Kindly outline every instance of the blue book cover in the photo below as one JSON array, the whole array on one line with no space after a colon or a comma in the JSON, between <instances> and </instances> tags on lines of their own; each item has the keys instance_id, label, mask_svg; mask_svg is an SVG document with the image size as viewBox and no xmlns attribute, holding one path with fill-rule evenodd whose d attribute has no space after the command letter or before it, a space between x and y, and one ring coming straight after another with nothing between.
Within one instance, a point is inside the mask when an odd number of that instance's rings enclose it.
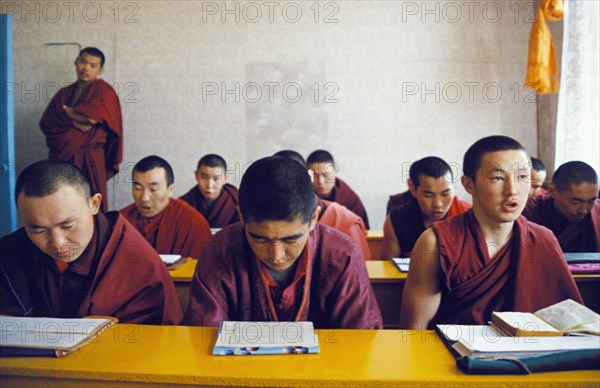
<instances>
[{"instance_id":1,"label":"blue book cover","mask_svg":"<svg viewBox=\"0 0 600 388\"><path fill-rule=\"evenodd\" d=\"M312 322L258 322L236 321L223 321L220 325L217 339L213 351L213 355L259 355L320 353L320 349L317 335Z\"/></svg>"}]
</instances>

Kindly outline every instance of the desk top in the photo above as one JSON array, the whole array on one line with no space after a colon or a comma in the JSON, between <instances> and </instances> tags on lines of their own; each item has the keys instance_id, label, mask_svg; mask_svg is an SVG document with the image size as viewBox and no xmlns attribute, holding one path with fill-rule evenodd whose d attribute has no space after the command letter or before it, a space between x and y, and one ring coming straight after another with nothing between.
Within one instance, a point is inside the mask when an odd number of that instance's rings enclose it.
<instances>
[{"instance_id":1,"label":"desk top","mask_svg":"<svg viewBox=\"0 0 600 388\"><path fill-rule=\"evenodd\" d=\"M407 278L407 273L403 273L398 270L394 264L390 261L371 260L366 262L367 269L371 282L396 282L403 281ZM194 274L195 268L197 263L197 259L190 259L179 268L178 268L169 272L172 278L176 282L190 282Z\"/></svg>"},{"instance_id":2,"label":"desk top","mask_svg":"<svg viewBox=\"0 0 600 388\"><path fill-rule=\"evenodd\" d=\"M383 230L367 230L366 237L367 240L383 240Z\"/></svg>"},{"instance_id":3,"label":"desk top","mask_svg":"<svg viewBox=\"0 0 600 388\"><path fill-rule=\"evenodd\" d=\"M466 375L457 369L454 360L434 331L361 330L317 330L322 353L313 355L262 356L211 356L216 333L216 328L159 326L120 324L112 327L94 342L63 358L2 358L0 364L0 374L3 380L10 376L65 379L94 380L94 384L116 382L139 382L161 384L194 384L260 386L340 386L396 386L400 385L419 386L478 386L504 383L513 386L552 386L597 385L600 381L600 373L596 371L549 372L523 376L486 376Z\"/></svg>"}]
</instances>

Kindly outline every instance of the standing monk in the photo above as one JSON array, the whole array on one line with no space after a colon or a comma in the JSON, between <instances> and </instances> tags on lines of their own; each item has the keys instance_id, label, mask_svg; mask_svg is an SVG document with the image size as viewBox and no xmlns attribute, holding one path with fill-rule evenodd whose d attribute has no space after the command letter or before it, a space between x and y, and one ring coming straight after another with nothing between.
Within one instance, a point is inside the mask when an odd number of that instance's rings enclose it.
<instances>
[{"instance_id":1,"label":"standing monk","mask_svg":"<svg viewBox=\"0 0 600 388\"><path fill-rule=\"evenodd\" d=\"M104 54L98 48L88 47L81 50L75 62L77 81L70 85L59 90L46 109L40 122L40 127L46 138L46 142L49 148L49 159L69 162L81 169L90 183L92 192L102 194L101 212L108 211L107 195L107 181L118 172L123 152L123 126L119 99L113 88L106 82L98 78L102 73L105 60Z\"/></svg>"}]
</instances>

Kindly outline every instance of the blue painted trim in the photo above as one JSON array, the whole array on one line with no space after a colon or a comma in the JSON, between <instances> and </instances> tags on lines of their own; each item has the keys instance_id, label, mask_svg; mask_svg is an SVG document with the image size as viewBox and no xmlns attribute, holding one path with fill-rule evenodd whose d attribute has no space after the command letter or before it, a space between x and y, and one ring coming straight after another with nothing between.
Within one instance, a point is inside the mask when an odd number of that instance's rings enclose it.
<instances>
[{"instance_id":1,"label":"blue painted trim","mask_svg":"<svg viewBox=\"0 0 600 388\"><path fill-rule=\"evenodd\" d=\"M13 232L17 226L17 215L16 204L13 197L17 171L15 157L14 126L14 102L12 42L12 15L6 14L0 14L0 87L2 90L2 99L0 103L0 166L1 170L0 187L1 187L0 204L1 213L0 218L0 236Z\"/></svg>"}]
</instances>

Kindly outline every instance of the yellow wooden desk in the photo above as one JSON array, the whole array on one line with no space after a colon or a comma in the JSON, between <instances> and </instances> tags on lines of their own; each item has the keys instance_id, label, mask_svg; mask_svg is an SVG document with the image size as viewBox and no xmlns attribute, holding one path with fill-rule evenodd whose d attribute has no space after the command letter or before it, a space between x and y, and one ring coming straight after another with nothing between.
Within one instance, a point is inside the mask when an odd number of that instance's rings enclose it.
<instances>
[{"instance_id":1,"label":"yellow wooden desk","mask_svg":"<svg viewBox=\"0 0 600 388\"><path fill-rule=\"evenodd\" d=\"M600 371L549 372L530 375L496 375L486 376L466 375L457 369L454 359L433 331L318 330L321 353L312 355L264 356L211 356L216 329L199 327L167 327L123 324L114 326L94 342L63 358L4 358L0 360L1 388L31 386L101 386L176 385L181 384L223 386L320 386L365 386L380 387L391 386L430 387L459 386L464 387L519 386L555 387L598 386L600 382Z\"/></svg>"},{"instance_id":2,"label":"yellow wooden desk","mask_svg":"<svg viewBox=\"0 0 600 388\"><path fill-rule=\"evenodd\" d=\"M368 246L372 256L372 260L380 260L381 256L382 245L383 237L383 230L368 230L366 237Z\"/></svg>"}]
</instances>

